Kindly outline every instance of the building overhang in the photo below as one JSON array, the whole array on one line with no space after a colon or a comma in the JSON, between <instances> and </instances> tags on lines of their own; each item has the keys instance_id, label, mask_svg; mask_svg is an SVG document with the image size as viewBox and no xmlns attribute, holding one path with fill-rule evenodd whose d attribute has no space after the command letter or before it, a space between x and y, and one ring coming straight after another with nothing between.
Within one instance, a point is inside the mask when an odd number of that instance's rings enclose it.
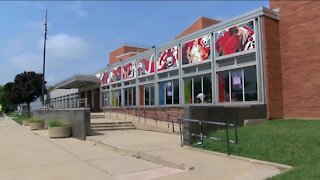
<instances>
[{"instance_id":1,"label":"building overhang","mask_svg":"<svg viewBox=\"0 0 320 180\"><path fill-rule=\"evenodd\" d=\"M83 88L89 86L99 86L100 84L100 80L94 75L75 75L71 77L64 80L60 82L55 85L55 89L78 89Z\"/></svg>"}]
</instances>

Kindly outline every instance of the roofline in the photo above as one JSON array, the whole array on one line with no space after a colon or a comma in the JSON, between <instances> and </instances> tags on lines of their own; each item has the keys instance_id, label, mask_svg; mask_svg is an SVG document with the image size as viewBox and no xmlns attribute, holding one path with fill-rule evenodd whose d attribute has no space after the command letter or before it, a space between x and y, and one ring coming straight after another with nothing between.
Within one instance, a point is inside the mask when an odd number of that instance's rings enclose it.
<instances>
[{"instance_id":1,"label":"roofline","mask_svg":"<svg viewBox=\"0 0 320 180\"><path fill-rule=\"evenodd\" d=\"M69 83L70 82L74 81L78 79L85 78L91 78L93 77L99 79L94 75L89 74L91 75L82 75L78 74L76 75L75 75L61 81L54 85L54 89L59 89L59 87L63 86Z\"/></svg>"},{"instance_id":2,"label":"roofline","mask_svg":"<svg viewBox=\"0 0 320 180\"><path fill-rule=\"evenodd\" d=\"M158 47L153 48L144 52L140 53L137 55L124 60L124 61L119 62L111 64L113 65L108 64L106 68L104 68L106 72L106 70L116 67L125 63L129 63L133 60L148 56L149 54L149 56L157 50L155 49L160 49L160 50L168 48L172 46L177 45L182 42L187 41L188 39L197 37L200 34L206 34L214 32L225 27L231 26L233 24L242 19L246 20L254 18L260 16L266 16L274 19L279 20L278 14L268 8L264 7L260 7L255 9L241 15L227 19L228 20L221 21L218 23L210 26L201 30L199 30L185 36L175 39L170 42Z\"/></svg>"}]
</instances>

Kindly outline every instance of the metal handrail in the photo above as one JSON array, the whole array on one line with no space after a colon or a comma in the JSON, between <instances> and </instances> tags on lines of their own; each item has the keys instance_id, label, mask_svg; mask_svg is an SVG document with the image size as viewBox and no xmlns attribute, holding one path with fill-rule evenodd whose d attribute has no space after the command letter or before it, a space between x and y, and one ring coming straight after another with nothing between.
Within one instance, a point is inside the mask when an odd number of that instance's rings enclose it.
<instances>
[{"instance_id":1,"label":"metal handrail","mask_svg":"<svg viewBox=\"0 0 320 180\"><path fill-rule=\"evenodd\" d=\"M180 133L181 147L183 147L183 133L193 136L198 137L200 137L201 144L203 149L204 149L204 139L207 138L211 140L221 141L225 141L227 145L228 156L229 154L230 156L230 143L237 144L238 144L238 141L237 128L236 124L225 123L219 122L210 121L206 121L191 119L186 118L178 117L179 123ZM218 137L208 136L207 136L203 134L202 124L209 124L221 126L224 126L226 133L226 140ZM182 124L186 121L189 122L198 123L200 127L200 133L198 134L187 132L183 132ZM234 128L234 140L230 140L229 137L229 130L230 128Z\"/></svg>"}]
</instances>

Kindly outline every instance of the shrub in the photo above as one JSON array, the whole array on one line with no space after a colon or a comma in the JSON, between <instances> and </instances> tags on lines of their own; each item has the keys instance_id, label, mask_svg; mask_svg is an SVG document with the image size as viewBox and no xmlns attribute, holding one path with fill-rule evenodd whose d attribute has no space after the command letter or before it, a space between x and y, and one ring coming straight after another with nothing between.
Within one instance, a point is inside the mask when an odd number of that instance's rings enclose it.
<instances>
[{"instance_id":1,"label":"shrub","mask_svg":"<svg viewBox=\"0 0 320 180\"><path fill-rule=\"evenodd\" d=\"M38 118L29 118L30 123L33 123L42 122L44 121Z\"/></svg>"},{"instance_id":2,"label":"shrub","mask_svg":"<svg viewBox=\"0 0 320 180\"><path fill-rule=\"evenodd\" d=\"M66 127L70 126L70 124L62 120L58 119L53 119L49 120L49 122L48 127Z\"/></svg>"}]
</instances>

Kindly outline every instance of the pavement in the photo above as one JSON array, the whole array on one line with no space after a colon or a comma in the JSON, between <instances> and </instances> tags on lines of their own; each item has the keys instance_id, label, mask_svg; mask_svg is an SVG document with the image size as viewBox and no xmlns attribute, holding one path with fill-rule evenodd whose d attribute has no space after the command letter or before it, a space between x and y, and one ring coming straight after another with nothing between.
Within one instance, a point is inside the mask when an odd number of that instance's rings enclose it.
<instances>
[{"instance_id":1,"label":"pavement","mask_svg":"<svg viewBox=\"0 0 320 180\"><path fill-rule=\"evenodd\" d=\"M114 179L198 179L265 179L278 174L291 167L288 166L270 163L216 153L193 149L188 147L180 148L180 138L178 135L136 130L128 130L99 132L83 141L71 138L55 139L49 139L46 130L30 131L28 127L20 126L10 119L0 118L0 179Z\"/></svg>"}]
</instances>

